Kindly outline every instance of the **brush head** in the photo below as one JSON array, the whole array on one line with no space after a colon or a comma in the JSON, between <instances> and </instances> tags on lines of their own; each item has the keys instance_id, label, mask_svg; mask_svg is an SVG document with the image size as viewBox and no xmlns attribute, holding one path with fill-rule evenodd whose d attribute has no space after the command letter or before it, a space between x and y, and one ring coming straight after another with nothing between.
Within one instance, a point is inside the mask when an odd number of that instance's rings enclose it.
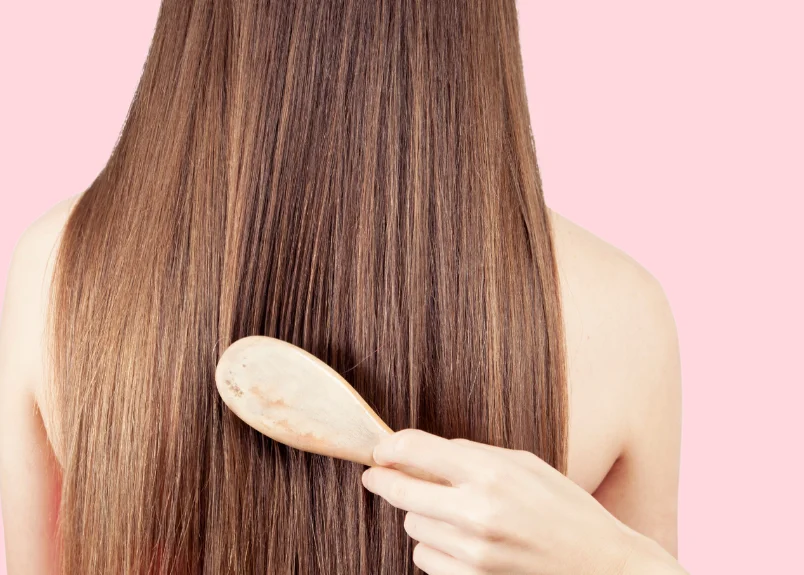
<instances>
[{"instance_id":1,"label":"brush head","mask_svg":"<svg viewBox=\"0 0 804 575\"><path fill-rule=\"evenodd\" d=\"M303 349L281 340L264 336L249 336L236 341L227 348L219 359L215 375L218 392L228 407L242 420L254 429L275 440L301 450L360 463L371 466L375 465L372 454L375 445L392 431L368 405L358 393L331 367Z\"/></svg>"}]
</instances>

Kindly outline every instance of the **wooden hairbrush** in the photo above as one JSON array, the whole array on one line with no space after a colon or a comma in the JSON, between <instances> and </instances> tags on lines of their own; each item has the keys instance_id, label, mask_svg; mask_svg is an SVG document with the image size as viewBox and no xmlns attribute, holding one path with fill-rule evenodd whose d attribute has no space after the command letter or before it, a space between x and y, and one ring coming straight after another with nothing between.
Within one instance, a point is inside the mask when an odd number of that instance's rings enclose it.
<instances>
[{"instance_id":1,"label":"wooden hairbrush","mask_svg":"<svg viewBox=\"0 0 804 575\"><path fill-rule=\"evenodd\" d=\"M328 365L306 351L285 341L265 336L248 336L235 341L224 352L218 362L215 376L218 392L228 407L245 423L272 439L301 450L372 466L378 465L373 458L373 450L379 441L393 432L344 378ZM445 481L415 469L395 466L400 470L425 480L442 483Z\"/></svg>"}]
</instances>

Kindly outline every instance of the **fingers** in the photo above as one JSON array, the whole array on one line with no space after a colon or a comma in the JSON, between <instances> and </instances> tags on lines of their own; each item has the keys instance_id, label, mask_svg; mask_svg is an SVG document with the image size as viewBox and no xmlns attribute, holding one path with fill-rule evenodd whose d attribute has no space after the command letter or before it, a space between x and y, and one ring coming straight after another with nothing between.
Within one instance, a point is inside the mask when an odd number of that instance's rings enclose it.
<instances>
[{"instance_id":1,"label":"fingers","mask_svg":"<svg viewBox=\"0 0 804 575\"><path fill-rule=\"evenodd\" d=\"M415 429L408 429L397 432L376 446L373 453L374 459L379 465L399 464L419 469L432 475L446 479L453 485L468 481L478 467L482 465L487 452Z\"/></svg>"},{"instance_id":2,"label":"fingers","mask_svg":"<svg viewBox=\"0 0 804 575\"><path fill-rule=\"evenodd\" d=\"M411 538L432 548L437 549L458 559L465 561L469 558L465 549L468 541L474 541L475 537L463 535L462 530L451 524L411 512L407 512L404 525L405 530Z\"/></svg>"},{"instance_id":3,"label":"fingers","mask_svg":"<svg viewBox=\"0 0 804 575\"><path fill-rule=\"evenodd\" d=\"M413 555L413 560L415 565L429 575L483 575L482 572L448 555L429 547L424 544L420 543L414 548Z\"/></svg>"},{"instance_id":4,"label":"fingers","mask_svg":"<svg viewBox=\"0 0 804 575\"><path fill-rule=\"evenodd\" d=\"M382 497L395 507L443 521L454 522L461 520L460 513L465 506L462 501L461 493L454 488L414 478L400 471L379 467L373 467L364 472L362 478L363 485L370 491Z\"/></svg>"},{"instance_id":5,"label":"fingers","mask_svg":"<svg viewBox=\"0 0 804 575\"><path fill-rule=\"evenodd\" d=\"M453 525L424 516L409 512L406 516L404 527L410 537L432 549L439 551L456 559L465 564L485 573L509 573L517 571L520 566L524 564L521 549L511 547L500 542L492 542L473 535Z\"/></svg>"}]
</instances>

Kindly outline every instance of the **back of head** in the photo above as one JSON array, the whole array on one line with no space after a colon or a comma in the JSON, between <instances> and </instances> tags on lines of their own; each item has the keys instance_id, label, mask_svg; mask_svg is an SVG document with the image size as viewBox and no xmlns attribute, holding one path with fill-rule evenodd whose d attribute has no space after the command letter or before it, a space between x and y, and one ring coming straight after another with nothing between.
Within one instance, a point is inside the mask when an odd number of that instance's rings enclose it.
<instances>
[{"instance_id":1,"label":"back of head","mask_svg":"<svg viewBox=\"0 0 804 575\"><path fill-rule=\"evenodd\" d=\"M361 466L292 450L256 433L228 411L216 393L214 371L219 354L234 340L252 334L271 335L303 347L338 370L394 430L408 427L533 452L563 471L566 464L566 398L561 321L555 264L527 110L514 0L338 0L316 1L164 0L143 74L123 130L107 165L74 209L61 241L51 302L52 392L58 414L57 435L66 455L60 516L64 573L412 573L411 544L402 527L403 514L360 487Z\"/></svg>"}]
</instances>

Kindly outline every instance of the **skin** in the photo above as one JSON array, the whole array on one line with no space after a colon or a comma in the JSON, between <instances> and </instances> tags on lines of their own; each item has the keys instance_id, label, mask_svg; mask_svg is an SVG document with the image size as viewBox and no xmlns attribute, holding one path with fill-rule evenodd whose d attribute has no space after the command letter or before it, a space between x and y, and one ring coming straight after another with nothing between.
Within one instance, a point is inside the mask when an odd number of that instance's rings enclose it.
<instances>
[{"instance_id":1,"label":"skin","mask_svg":"<svg viewBox=\"0 0 804 575\"><path fill-rule=\"evenodd\" d=\"M681 416L680 369L675 323L664 293L656 279L630 257L551 210L561 285L568 357L570 403L569 462L567 477L549 472L536 456L431 436L426 441L439 441L440 452L451 467L443 473L463 473L468 466L488 468L488 475L462 475L458 487L441 487L462 493L490 495L448 499L417 506L405 524L414 539L431 541L433 547L420 542L413 559L428 573L499 573L473 564L471 557L487 557L469 544L460 571L444 561L444 533L454 523L434 524L432 515L460 509L488 509L501 524L523 526L525 542L504 539L490 546L483 527L471 536L481 550L497 553L520 545L518 557L538 560L542 566L562 565L570 557L583 561L584 569L546 572L598 573L665 572L677 552L677 502ZM49 412L43 393L46 370L43 331L53 258L64 223L78 195L56 205L27 229L15 248L8 277L0 331L0 489L9 575L46 573L53 570L55 510L59 489L59 444L48 430ZM409 502L393 495L416 495L416 490L399 482L413 478L389 468L372 468L368 486L405 510ZM426 466L426 448L414 441L412 448L396 451L416 466ZM379 458L391 464L398 455L386 456L380 447ZM456 537L471 537L462 531L453 531ZM508 569L506 573L533 573Z\"/></svg>"},{"instance_id":2,"label":"skin","mask_svg":"<svg viewBox=\"0 0 804 575\"><path fill-rule=\"evenodd\" d=\"M374 458L381 467L372 468L363 473L363 485L398 508L406 511L405 530L417 543L413 555L414 563L430 575L532 574L571 575L583 574L620 575L643 573L649 567L651 573L683 573L672 556L650 540L630 529L612 515L589 493L530 452L498 448L462 439L449 440L414 429L400 431L382 442L374 449ZM424 481L392 468L398 465L411 467L447 480L445 484Z\"/></svg>"}]
</instances>

